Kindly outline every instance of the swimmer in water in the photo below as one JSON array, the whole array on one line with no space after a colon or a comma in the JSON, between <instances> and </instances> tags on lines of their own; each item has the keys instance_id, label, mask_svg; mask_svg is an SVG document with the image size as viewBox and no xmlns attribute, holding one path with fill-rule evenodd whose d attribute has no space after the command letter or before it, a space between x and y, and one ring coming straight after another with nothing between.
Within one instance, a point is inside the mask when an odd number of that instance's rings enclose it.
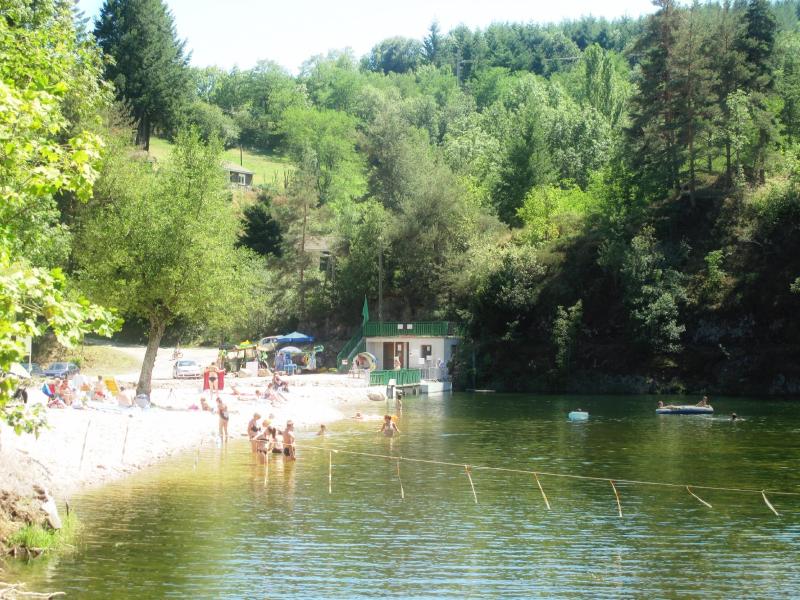
<instances>
[{"instance_id":1,"label":"swimmer in water","mask_svg":"<svg viewBox=\"0 0 800 600\"><path fill-rule=\"evenodd\" d=\"M393 437L395 433L400 433L399 429L392 419L391 415L385 415L383 424L379 432L383 433L387 437Z\"/></svg>"},{"instance_id":2,"label":"swimmer in water","mask_svg":"<svg viewBox=\"0 0 800 600\"><path fill-rule=\"evenodd\" d=\"M325 437L328 433L328 431L325 424L321 424L320 428L316 435L320 437Z\"/></svg>"},{"instance_id":3,"label":"swimmer in water","mask_svg":"<svg viewBox=\"0 0 800 600\"><path fill-rule=\"evenodd\" d=\"M249 438L251 442L251 450L255 453L258 449L258 442L254 440L259 434L261 430L259 425L259 421L261 417L259 413L254 413L253 418L249 421L248 426L247 433Z\"/></svg>"},{"instance_id":4,"label":"swimmer in water","mask_svg":"<svg viewBox=\"0 0 800 600\"><path fill-rule=\"evenodd\" d=\"M287 422L286 427L283 432L283 446L284 444L283 452L285 457L290 460L296 460L295 438L293 422L291 420Z\"/></svg>"}]
</instances>

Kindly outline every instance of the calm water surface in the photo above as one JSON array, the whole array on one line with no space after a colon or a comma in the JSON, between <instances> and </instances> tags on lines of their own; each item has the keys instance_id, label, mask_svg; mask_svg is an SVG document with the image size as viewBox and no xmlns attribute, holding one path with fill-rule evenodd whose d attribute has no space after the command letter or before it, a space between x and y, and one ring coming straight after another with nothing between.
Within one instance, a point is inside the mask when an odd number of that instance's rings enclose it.
<instances>
[{"instance_id":1,"label":"calm water surface","mask_svg":"<svg viewBox=\"0 0 800 600\"><path fill-rule=\"evenodd\" d=\"M409 598L783 598L800 597L800 496L769 496L781 517L771 514L759 495L696 490L714 509L708 509L682 489L618 484L624 516L620 519L610 483L541 477L553 510L547 511L533 477L523 473L473 470L477 505L462 467L402 462L399 481L395 462L368 456L333 454L332 494L328 493L328 448L469 464L632 479L800 492L800 420L797 403L715 398L716 417L656 416L654 398L457 395L441 398L410 398L399 422L402 436L390 441L375 433L379 422L334 422L331 437L321 442L310 432L300 434L299 461L271 460L266 488L264 467L254 463L247 442L232 443L226 451L210 448L188 453L125 480L86 493L72 501L86 528L75 552L28 565L12 564L13 576L28 581L31 589L59 589L72 598L333 598L386 597ZM590 422L569 423L566 412L579 406L591 412ZM737 412L745 421L730 423L729 412ZM383 405L372 405L365 409L377 414Z\"/></svg>"}]
</instances>

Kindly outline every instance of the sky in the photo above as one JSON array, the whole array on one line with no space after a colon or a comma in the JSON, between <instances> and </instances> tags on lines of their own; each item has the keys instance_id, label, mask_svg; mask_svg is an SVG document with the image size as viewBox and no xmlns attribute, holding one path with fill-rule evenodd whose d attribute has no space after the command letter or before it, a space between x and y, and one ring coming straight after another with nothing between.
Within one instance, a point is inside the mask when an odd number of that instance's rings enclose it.
<instances>
[{"instance_id":1,"label":"sky","mask_svg":"<svg viewBox=\"0 0 800 600\"><path fill-rule=\"evenodd\" d=\"M635 17L653 12L654 8L650 0L434 0L405 0L390 2L366 0L166 0L174 16L179 37L187 41L187 47L192 53L192 65L200 67L215 65L227 69L237 66L244 69L252 67L260 60L273 60L296 74L305 59L335 49L351 48L357 57L363 56L378 42L388 37L401 36L422 39L435 19L444 33L461 24L474 28L483 28L494 22L555 22L587 15L612 19L624 16ZM89 17L94 18L99 12L104 0L78 0L78 7Z\"/></svg>"}]
</instances>

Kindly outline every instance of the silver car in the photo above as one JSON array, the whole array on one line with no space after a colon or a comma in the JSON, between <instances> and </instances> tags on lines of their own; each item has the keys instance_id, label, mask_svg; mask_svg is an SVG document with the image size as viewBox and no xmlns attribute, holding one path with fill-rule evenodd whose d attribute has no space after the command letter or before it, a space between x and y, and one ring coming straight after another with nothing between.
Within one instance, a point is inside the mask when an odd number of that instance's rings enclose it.
<instances>
[{"instance_id":1,"label":"silver car","mask_svg":"<svg viewBox=\"0 0 800 600\"><path fill-rule=\"evenodd\" d=\"M194 360L181 359L176 361L173 370L173 377L177 379L186 378L200 378L203 372L201 366Z\"/></svg>"}]
</instances>

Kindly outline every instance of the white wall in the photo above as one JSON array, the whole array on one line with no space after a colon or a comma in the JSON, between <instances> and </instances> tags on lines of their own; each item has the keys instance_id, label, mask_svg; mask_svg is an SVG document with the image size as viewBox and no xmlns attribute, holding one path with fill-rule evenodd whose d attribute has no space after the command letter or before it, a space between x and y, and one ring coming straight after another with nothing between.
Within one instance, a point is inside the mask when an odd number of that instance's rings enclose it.
<instances>
[{"instance_id":1,"label":"white wall","mask_svg":"<svg viewBox=\"0 0 800 600\"><path fill-rule=\"evenodd\" d=\"M405 342L409 343L409 364L403 367L410 368L420 368L421 346L430 344L432 353L429 359L429 364L435 366L439 358L446 364L452 359L452 347L459 342L458 338L451 337L445 338L439 337L435 338L419 337L386 337L384 338L368 338L366 342L367 351L373 354L377 359L379 370L389 370L393 369L393 364L383 365L383 342L390 342L394 343Z\"/></svg>"}]
</instances>

